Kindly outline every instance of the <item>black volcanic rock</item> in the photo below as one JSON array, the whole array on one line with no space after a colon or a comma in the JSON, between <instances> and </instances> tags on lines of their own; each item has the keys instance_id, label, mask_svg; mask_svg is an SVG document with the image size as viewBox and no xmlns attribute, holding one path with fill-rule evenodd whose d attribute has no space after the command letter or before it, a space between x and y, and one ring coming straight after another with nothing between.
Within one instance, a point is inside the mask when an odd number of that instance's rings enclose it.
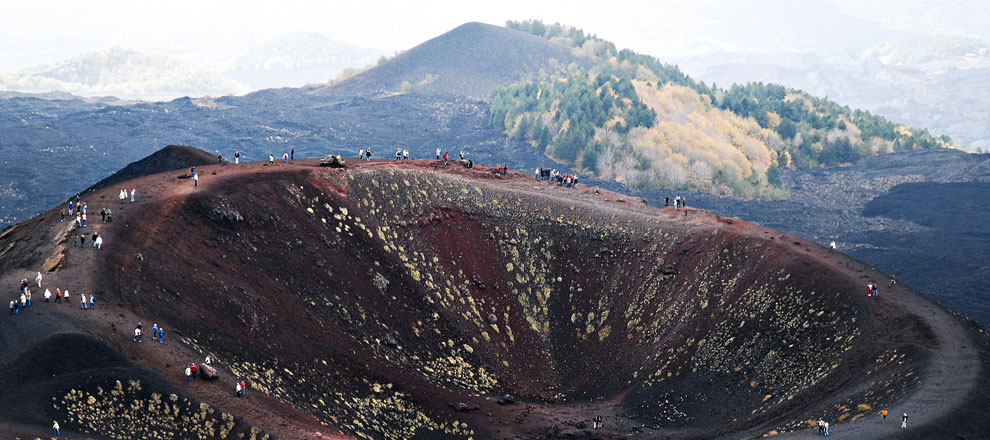
<instances>
[{"instance_id":1,"label":"black volcanic rock","mask_svg":"<svg viewBox=\"0 0 990 440\"><path fill-rule=\"evenodd\" d=\"M486 100L497 87L506 86L526 80L534 80L552 72L565 71L571 63L584 67L590 66L590 61L574 54L570 48L530 34L498 26L474 22L467 23L404 52L388 62L339 83L314 91L317 96L377 95L400 92L403 81L409 81L412 92L430 95L454 95Z\"/></svg>"}]
</instances>

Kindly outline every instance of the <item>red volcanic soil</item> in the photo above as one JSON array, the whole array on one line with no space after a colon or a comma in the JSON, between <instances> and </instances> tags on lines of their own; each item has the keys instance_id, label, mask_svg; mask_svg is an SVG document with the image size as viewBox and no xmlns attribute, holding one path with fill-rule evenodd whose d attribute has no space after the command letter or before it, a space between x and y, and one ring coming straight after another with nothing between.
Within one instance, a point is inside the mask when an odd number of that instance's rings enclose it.
<instances>
[{"instance_id":1,"label":"red volcanic soil","mask_svg":"<svg viewBox=\"0 0 990 440\"><path fill-rule=\"evenodd\" d=\"M112 187L84 195L92 211L113 207L113 223L90 222L105 238L104 250L73 247L66 235L79 233L54 210L4 231L0 238L1 281L10 286L44 268L48 285L71 288L70 304L34 304L19 316L0 316L0 370L9 381L0 401L0 433L42 437L56 418L71 438L244 438L269 436L292 439L341 438L755 438L774 433L787 437L819 435L808 423L824 416L834 434L868 438L970 438L988 435L988 337L982 329L905 286L886 288L886 276L856 261L781 232L706 212L646 206L640 199L585 187L563 188L517 173L496 177L487 166L442 165L432 161L350 161L349 169L320 169L315 160L199 166L200 187L172 172L141 177L126 183L138 189L138 201L121 205ZM220 380L185 382L183 368L209 354L217 362ZM165 344L131 341L137 321L166 327ZM97 311L79 310L78 293L96 294ZM251 383L246 398L232 396L238 378ZM864 295L871 280L882 284L879 298ZM899 429L900 413L910 414L909 429ZM888 409L891 421L880 423L879 410ZM593 429L592 419L600 414L605 425Z\"/></svg>"}]
</instances>

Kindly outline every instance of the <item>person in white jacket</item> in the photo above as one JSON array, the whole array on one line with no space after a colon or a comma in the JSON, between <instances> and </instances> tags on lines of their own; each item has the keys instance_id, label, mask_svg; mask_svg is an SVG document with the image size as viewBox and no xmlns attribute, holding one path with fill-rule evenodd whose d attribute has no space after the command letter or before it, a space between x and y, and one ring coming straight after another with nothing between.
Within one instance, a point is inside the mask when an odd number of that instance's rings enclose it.
<instances>
[{"instance_id":1,"label":"person in white jacket","mask_svg":"<svg viewBox=\"0 0 990 440\"><path fill-rule=\"evenodd\" d=\"M38 272L36 277L36 281L38 285L39 288L42 287L42 281L43 277L41 273L42 272Z\"/></svg>"},{"instance_id":2,"label":"person in white jacket","mask_svg":"<svg viewBox=\"0 0 990 440\"><path fill-rule=\"evenodd\" d=\"M46 289L44 294L44 298L43 299L45 303L48 303L51 297L51 293L49 289Z\"/></svg>"}]
</instances>

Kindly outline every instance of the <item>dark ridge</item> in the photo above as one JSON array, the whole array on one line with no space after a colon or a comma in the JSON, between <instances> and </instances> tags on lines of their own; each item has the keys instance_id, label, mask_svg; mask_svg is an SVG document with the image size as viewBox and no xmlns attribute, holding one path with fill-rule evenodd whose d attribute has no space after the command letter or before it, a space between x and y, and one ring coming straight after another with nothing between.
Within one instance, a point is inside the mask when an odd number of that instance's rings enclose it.
<instances>
[{"instance_id":1,"label":"dark ridge","mask_svg":"<svg viewBox=\"0 0 990 440\"><path fill-rule=\"evenodd\" d=\"M587 67L588 61L575 55L569 48L529 34L506 28L471 21L399 55L390 61L342 82L316 90L314 94L324 96L373 95L399 92L404 81L410 82L412 92L436 95L451 95L487 99L495 88L537 78L548 73L564 69L572 63Z\"/></svg>"},{"instance_id":2,"label":"dark ridge","mask_svg":"<svg viewBox=\"0 0 990 440\"><path fill-rule=\"evenodd\" d=\"M147 175L197 166L217 163L217 157L205 151L191 146L169 145L140 160L130 163L125 167L86 189L87 192L106 187Z\"/></svg>"}]
</instances>

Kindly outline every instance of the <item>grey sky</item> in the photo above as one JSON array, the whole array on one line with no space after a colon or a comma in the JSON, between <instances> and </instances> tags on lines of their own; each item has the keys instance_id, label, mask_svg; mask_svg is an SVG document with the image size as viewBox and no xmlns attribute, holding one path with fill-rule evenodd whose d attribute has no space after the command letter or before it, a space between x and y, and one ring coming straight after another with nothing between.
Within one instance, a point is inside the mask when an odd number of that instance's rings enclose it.
<instances>
[{"instance_id":1,"label":"grey sky","mask_svg":"<svg viewBox=\"0 0 990 440\"><path fill-rule=\"evenodd\" d=\"M863 17L875 17L872 21L889 28L909 28L920 22L933 32L977 32L987 21L987 3L970 0L939 2L927 0L836 0L832 2L813 0L773 0L738 2L704 1L621 1L617 2L504 0L496 2L434 1L204 1L137 2L100 0L83 2L43 0L31 1L0 0L0 72L11 72L33 65L54 62L87 52L118 46L140 51L170 55L211 68L216 61L245 47L281 35L302 31L317 31L337 40L390 53L413 46L470 20L502 25L506 20L534 18L576 26L626 47L663 58L719 49L746 50L746 38L734 39L718 29L744 27L749 20L761 26L750 30L756 34L773 32L764 23L788 20L787 14L802 14L801 9L808 5L830 8L836 3L842 12ZM781 47L769 47L765 50L787 50L788 41L779 41ZM738 17L739 23L724 23Z\"/></svg>"}]
</instances>

